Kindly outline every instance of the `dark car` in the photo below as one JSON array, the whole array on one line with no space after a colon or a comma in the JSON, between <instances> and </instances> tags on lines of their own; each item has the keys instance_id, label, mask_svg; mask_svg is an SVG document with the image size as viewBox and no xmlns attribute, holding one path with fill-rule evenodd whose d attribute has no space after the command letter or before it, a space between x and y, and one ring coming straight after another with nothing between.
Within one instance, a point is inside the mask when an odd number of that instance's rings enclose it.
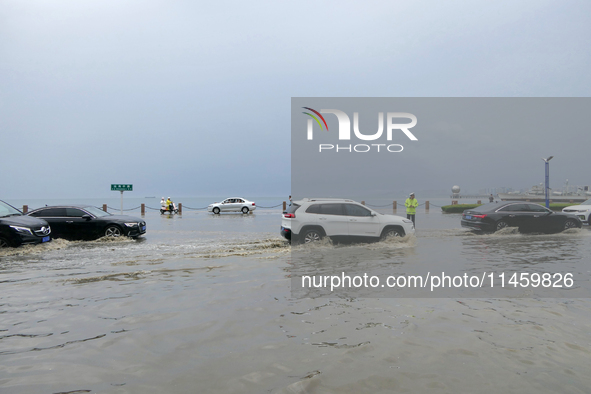
<instances>
[{"instance_id":1,"label":"dark car","mask_svg":"<svg viewBox=\"0 0 591 394\"><path fill-rule=\"evenodd\" d=\"M31 211L28 215L33 217L45 219L51 226L54 238L77 239L95 239L105 236L115 237L124 236L135 238L146 232L146 223L141 219L131 216L117 215L113 215L93 206L87 205L71 205L67 206L48 206Z\"/></svg>"},{"instance_id":2,"label":"dark car","mask_svg":"<svg viewBox=\"0 0 591 394\"><path fill-rule=\"evenodd\" d=\"M543 206L534 203L514 201L504 201L482 205L476 208L465 210L462 215L461 224L464 227L485 232L494 232L502 229L506 227L518 227L520 232L554 233L573 228L582 228L582 221L574 215L559 212L555 212Z\"/></svg>"},{"instance_id":3,"label":"dark car","mask_svg":"<svg viewBox=\"0 0 591 394\"><path fill-rule=\"evenodd\" d=\"M15 247L24 244L36 244L51 241L50 237L51 229L49 225L45 220L29 217L22 214L19 210L8 204L0 200L0 248L11 246Z\"/></svg>"}]
</instances>

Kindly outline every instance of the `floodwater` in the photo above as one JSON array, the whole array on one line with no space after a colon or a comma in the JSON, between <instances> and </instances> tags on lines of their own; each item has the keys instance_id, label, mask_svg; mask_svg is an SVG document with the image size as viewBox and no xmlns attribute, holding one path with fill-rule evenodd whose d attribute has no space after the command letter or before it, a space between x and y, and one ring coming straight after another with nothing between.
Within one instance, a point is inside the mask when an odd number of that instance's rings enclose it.
<instances>
[{"instance_id":1,"label":"floodwater","mask_svg":"<svg viewBox=\"0 0 591 394\"><path fill-rule=\"evenodd\" d=\"M42 245L0 251L0 393L32 393L469 393L590 393L591 377L588 372L591 355L591 302L583 284L589 281L590 227L555 235L522 235L512 231L481 237L459 228L460 214L443 214L433 207L429 213L418 211L416 236L370 245L332 245L328 243L306 249L291 247L279 237L280 211L261 209L250 215L226 214L215 216L202 211L173 216L147 212L148 233L138 240L56 241ZM312 293L309 298L298 298L292 291L292 274L305 256L310 269L388 272L399 274L443 270L450 272L496 270L557 272L574 271L579 291L551 293L541 289L489 294L461 289L441 297L408 298L411 293L376 290L368 294L325 297Z\"/></svg>"}]
</instances>

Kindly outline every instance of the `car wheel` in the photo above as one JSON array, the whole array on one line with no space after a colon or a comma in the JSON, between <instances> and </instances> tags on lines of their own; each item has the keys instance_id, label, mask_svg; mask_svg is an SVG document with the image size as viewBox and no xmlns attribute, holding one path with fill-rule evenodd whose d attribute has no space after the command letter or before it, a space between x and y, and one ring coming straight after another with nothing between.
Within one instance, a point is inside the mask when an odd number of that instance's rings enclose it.
<instances>
[{"instance_id":1,"label":"car wheel","mask_svg":"<svg viewBox=\"0 0 591 394\"><path fill-rule=\"evenodd\" d=\"M389 228L384 230L381 236L382 241L388 238L393 237L404 237L405 235L403 231L398 229L393 228Z\"/></svg>"},{"instance_id":2,"label":"car wheel","mask_svg":"<svg viewBox=\"0 0 591 394\"><path fill-rule=\"evenodd\" d=\"M119 237L123 235L122 231L121 230L118 226L114 225L109 225L105 230L105 236L110 237Z\"/></svg>"},{"instance_id":3,"label":"car wheel","mask_svg":"<svg viewBox=\"0 0 591 394\"><path fill-rule=\"evenodd\" d=\"M568 219L567 221L566 219L564 226L564 230L567 230L573 228L578 228L578 227L577 223L573 220L572 219Z\"/></svg>"},{"instance_id":4,"label":"car wheel","mask_svg":"<svg viewBox=\"0 0 591 394\"><path fill-rule=\"evenodd\" d=\"M249 208L247 207L243 207L242 209L242 213L244 214L248 214L249 210Z\"/></svg>"},{"instance_id":5,"label":"car wheel","mask_svg":"<svg viewBox=\"0 0 591 394\"><path fill-rule=\"evenodd\" d=\"M502 220L501 220L496 223L496 231L498 231L509 226L508 223Z\"/></svg>"},{"instance_id":6,"label":"car wheel","mask_svg":"<svg viewBox=\"0 0 591 394\"><path fill-rule=\"evenodd\" d=\"M2 238L0 238L0 248L3 248L10 247L10 245L6 239Z\"/></svg>"},{"instance_id":7,"label":"car wheel","mask_svg":"<svg viewBox=\"0 0 591 394\"><path fill-rule=\"evenodd\" d=\"M304 234L303 241L305 244L316 242L322 240L323 236L323 235L319 230L313 229L309 229L311 230L307 230Z\"/></svg>"},{"instance_id":8,"label":"car wheel","mask_svg":"<svg viewBox=\"0 0 591 394\"><path fill-rule=\"evenodd\" d=\"M214 214L218 214L220 213L220 209L218 207L214 207L216 208L212 208L214 209L212 210Z\"/></svg>"}]
</instances>

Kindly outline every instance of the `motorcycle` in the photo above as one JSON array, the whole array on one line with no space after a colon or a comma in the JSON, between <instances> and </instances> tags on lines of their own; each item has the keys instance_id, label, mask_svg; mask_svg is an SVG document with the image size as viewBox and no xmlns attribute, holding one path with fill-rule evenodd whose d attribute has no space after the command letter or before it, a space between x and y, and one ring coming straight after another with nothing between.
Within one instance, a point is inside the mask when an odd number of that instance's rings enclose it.
<instances>
[{"instance_id":1,"label":"motorcycle","mask_svg":"<svg viewBox=\"0 0 591 394\"><path fill-rule=\"evenodd\" d=\"M170 210L170 207L166 205L162 205L160 211L161 214L166 214L164 213L173 214L178 214L178 208L174 202L172 204L174 209Z\"/></svg>"}]
</instances>

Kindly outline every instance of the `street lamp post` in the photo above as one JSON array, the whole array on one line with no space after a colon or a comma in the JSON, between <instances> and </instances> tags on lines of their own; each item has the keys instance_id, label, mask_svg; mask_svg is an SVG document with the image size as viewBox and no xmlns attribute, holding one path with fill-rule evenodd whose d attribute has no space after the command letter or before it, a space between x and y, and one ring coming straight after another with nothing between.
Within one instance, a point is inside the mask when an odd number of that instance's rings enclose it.
<instances>
[{"instance_id":1,"label":"street lamp post","mask_svg":"<svg viewBox=\"0 0 591 394\"><path fill-rule=\"evenodd\" d=\"M546 208L549 208L549 161L554 157L552 156L551 156L547 158L542 158L542 159L545 163L545 204Z\"/></svg>"}]
</instances>

